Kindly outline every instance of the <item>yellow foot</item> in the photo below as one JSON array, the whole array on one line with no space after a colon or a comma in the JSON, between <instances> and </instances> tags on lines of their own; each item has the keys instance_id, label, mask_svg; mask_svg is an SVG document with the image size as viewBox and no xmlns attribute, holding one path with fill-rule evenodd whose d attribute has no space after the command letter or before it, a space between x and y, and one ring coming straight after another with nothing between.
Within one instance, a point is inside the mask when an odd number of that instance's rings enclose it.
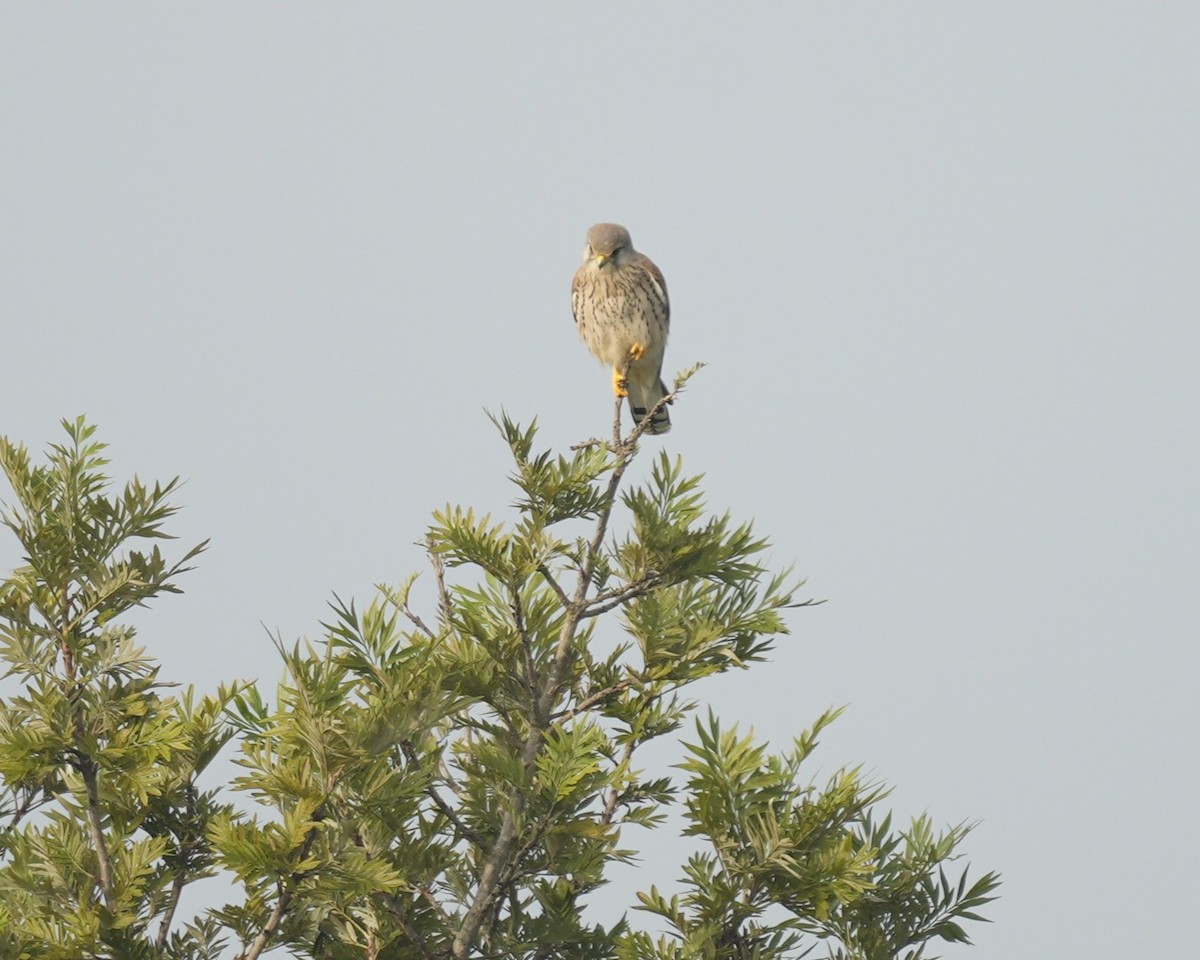
<instances>
[{"instance_id":1,"label":"yellow foot","mask_svg":"<svg viewBox=\"0 0 1200 960\"><path fill-rule=\"evenodd\" d=\"M627 386L627 381L619 368L614 367L613 372L613 388L614 394L618 397L628 397Z\"/></svg>"},{"instance_id":2,"label":"yellow foot","mask_svg":"<svg viewBox=\"0 0 1200 960\"><path fill-rule=\"evenodd\" d=\"M636 342L629 347L629 356L632 361L640 361L645 355L647 351L646 345Z\"/></svg>"}]
</instances>

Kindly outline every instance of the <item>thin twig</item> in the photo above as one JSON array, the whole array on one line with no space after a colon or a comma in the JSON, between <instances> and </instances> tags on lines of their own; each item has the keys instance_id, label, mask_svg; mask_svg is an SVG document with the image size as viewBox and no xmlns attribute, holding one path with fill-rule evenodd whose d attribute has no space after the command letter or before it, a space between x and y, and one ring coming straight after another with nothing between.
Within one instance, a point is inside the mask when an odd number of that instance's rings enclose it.
<instances>
[{"instance_id":1,"label":"thin twig","mask_svg":"<svg viewBox=\"0 0 1200 960\"><path fill-rule=\"evenodd\" d=\"M480 847L485 846L485 840L462 821L454 810L441 796L431 783L425 789L426 793L442 813L466 839ZM401 741L400 746L402 751L409 762L419 766L420 761L410 741Z\"/></svg>"},{"instance_id":2,"label":"thin twig","mask_svg":"<svg viewBox=\"0 0 1200 960\"><path fill-rule=\"evenodd\" d=\"M601 823L608 825L612 823L619 796L615 785L610 789L601 818ZM626 742L619 767L628 766L637 744L632 738Z\"/></svg>"},{"instance_id":3,"label":"thin twig","mask_svg":"<svg viewBox=\"0 0 1200 960\"><path fill-rule=\"evenodd\" d=\"M620 413L624 397L618 395L615 401L612 443L610 449L615 451L621 447L622 443L620 433ZM629 361L627 360L623 368L623 375L627 374L629 366Z\"/></svg>"},{"instance_id":4,"label":"thin twig","mask_svg":"<svg viewBox=\"0 0 1200 960\"><path fill-rule=\"evenodd\" d=\"M417 613L411 609L407 599L407 595L415 576L408 581L405 593L404 599L401 603L398 597L394 596L392 590L381 588L385 595L409 621L417 629L427 637L434 638L435 634Z\"/></svg>"},{"instance_id":5,"label":"thin twig","mask_svg":"<svg viewBox=\"0 0 1200 960\"><path fill-rule=\"evenodd\" d=\"M655 415L675 400L678 390L669 393L660 398L635 425L630 435L623 441L624 445L633 446L649 428Z\"/></svg>"},{"instance_id":6,"label":"thin twig","mask_svg":"<svg viewBox=\"0 0 1200 960\"><path fill-rule=\"evenodd\" d=\"M581 619L595 617L623 605L629 601L645 594L662 585L663 578L656 574L601 593L591 599L588 604L588 608L581 614Z\"/></svg>"},{"instance_id":7,"label":"thin twig","mask_svg":"<svg viewBox=\"0 0 1200 960\"><path fill-rule=\"evenodd\" d=\"M566 723L595 706L606 701L615 695L621 693L642 682L643 678L639 676L629 677L589 695L570 708L554 714L552 719L558 723Z\"/></svg>"},{"instance_id":8,"label":"thin twig","mask_svg":"<svg viewBox=\"0 0 1200 960\"><path fill-rule=\"evenodd\" d=\"M510 896L513 896L511 884L519 877L522 865L531 852L544 841L547 831L548 824L543 822L534 825L533 831L523 844L519 847L511 858L505 872L501 885L510 890Z\"/></svg>"},{"instance_id":9,"label":"thin twig","mask_svg":"<svg viewBox=\"0 0 1200 960\"><path fill-rule=\"evenodd\" d=\"M588 610L592 609L594 605L604 603L614 599L620 599L634 593L647 589L651 589L661 585L661 574L651 574L599 592L588 600Z\"/></svg>"},{"instance_id":10,"label":"thin twig","mask_svg":"<svg viewBox=\"0 0 1200 960\"><path fill-rule=\"evenodd\" d=\"M453 631L452 608L448 589L445 578L445 571L444 564L433 540L429 538L426 542L427 552L435 577L438 593L439 612L446 630Z\"/></svg>"},{"instance_id":11,"label":"thin twig","mask_svg":"<svg viewBox=\"0 0 1200 960\"><path fill-rule=\"evenodd\" d=\"M187 880L187 865L191 862L190 857L196 846L196 839L194 829L186 829L181 839L180 850L183 855L173 878L168 902L163 914L156 939L156 947L161 950L166 946L171 925ZM193 825L196 819L195 790L193 782L189 780L185 788L186 824Z\"/></svg>"},{"instance_id":12,"label":"thin twig","mask_svg":"<svg viewBox=\"0 0 1200 960\"><path fill-rule=\"evenodd\" d=\"M548 567L544 563L539 565L538 571L555 594L564 608L570 606L570 599L552 574Z\"/></svg>"},{"instance_id":13,"label":"thin twig","mask_svg":"<svg viewBox=\"0 0 1200 960\"><path fill-rule=\"evenodd\" d=\"M44 794L40 796L33 788L25 788L23 797L18 805L13 809L11 821L4 827L2 833L7 834L14 832L24 818L36 807L48 801Z\"/></svg>"},{"instance_id":14,"label":"thin twig","mask_svg":"<svg viewBox=\"0 0 1200 960\"><path fill-rule=\"evenodd\" d=\"M393 894L380 894L381 898L389 911L396 919L402 929L412 942L416 945L422 956L429 960L435 960L436 955L424 938L412 923L400 898Z\"/></svg>"},{"instance_id":15,"label":"thin twig","mask_svg":"<svg viewBox=\"0 0 1200 960\"><path fill-rule=\"evenodd\" d=\"M512 613L514 625L520 640L524 662L524 685L531 698L536 697L536 666L532 641L525 623L525 619L518 589L511 586L510 609Z\"/></svg>"},{"instance_id":16,"label":"thin twig","mask_svg":"<svg viewBox=\"0 0 1200 960\"><path fill-rule=\"evenodd\" d=\"M434 633L424 622L420 616L410 609L406 603L400 610L410 622L420 631L429 638L435 637Z\"/></svg>"},{"instance_id":17,"label":"thin twig","mask_svg":"<svg viewBox=\"0 0 1200 960\"><path fill-rule=\"evenodd\" d=\"M444 906L436 897L426 884L416 885L416 890L420 893L422 897L439 915L447 926L451 924L454 918L447 912Z\"/></svg>"},{"instance_id":18,"label":"thin twig","mask_svg":"<svg viewBox=\"0 0 1200 960\"><path fill-rule=\"evenodd\" d=\"M97 883L106 906L112 909L114 897L112 863L104 833L99 787L99 766L86 749L84 741L85 720L71 641L73 628L70 619L70 589L63 587L59 611L60 621L56 627L59 649L62 656L64 677L62 687L67 700L72 703L74 743L72 766L78 771L84 783L86 794L86 817L90 837L97 861Z\"/></svg>"},{"instance_id":19,"label":"thin twig","mask_svg":"<svg viewBox=\"0 0 1200 960\"><path fill-rule=\"evenodd\" d=\"M63 660L64 673L68 683L73 691L75 679L75 668L73 651L69 642L70 630L70 601L69 588L63 587L60 611L61 622L58 632L59 647Z\"/></svg>"}]
</instances>

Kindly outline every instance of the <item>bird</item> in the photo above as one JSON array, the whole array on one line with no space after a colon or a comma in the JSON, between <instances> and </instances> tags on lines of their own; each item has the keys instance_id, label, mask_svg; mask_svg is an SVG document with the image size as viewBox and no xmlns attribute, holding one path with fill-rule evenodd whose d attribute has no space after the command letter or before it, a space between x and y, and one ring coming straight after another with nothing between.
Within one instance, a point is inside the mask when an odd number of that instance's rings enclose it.
<instances>
[{"instance_id":1,"label":"bird","mask_svg":"<svg viewBox=\"0 0 1200 960\"><path fill-rule=\"evenodd\" d=\"M583 262L572 281L572 309L580 337L596 359L612 367L614 395L627 398L634 424L638 425L668 392L660 374L669 330L669 299L663 274L651 260L633 247L629 231L616 223L597 223L588 230ZM665 434L672 426L665 404L654 412L646 429L651 434Z\"/></svg>"}]
</instances>

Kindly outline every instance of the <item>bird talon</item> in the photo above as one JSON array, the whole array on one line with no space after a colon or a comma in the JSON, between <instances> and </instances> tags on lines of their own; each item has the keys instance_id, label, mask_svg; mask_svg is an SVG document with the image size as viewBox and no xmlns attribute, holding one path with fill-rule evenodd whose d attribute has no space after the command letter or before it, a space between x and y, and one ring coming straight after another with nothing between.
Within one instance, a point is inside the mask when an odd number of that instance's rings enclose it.
<instances>
[{"instance_id":1,"label":"bird talon","mask_svg":"<svg viewBox=\"0 0 1200 960\"><path fill-rule=\"evenodd\" d=\"M629 356L632 361L639 361L646 355L647 349L646 345L635 341L630 347L628 352Z\"/></svg>"},{"instance_id":2,"label":"bird talon","mask_svg":"<svg viewBox=\"0 0 1200 960\"><path fill-rule=\"evenodd\" d=\"M619 368L613 368L613 389L615 396L623 398L628 396L628 381Z\"/></svg>"}]
</instances>

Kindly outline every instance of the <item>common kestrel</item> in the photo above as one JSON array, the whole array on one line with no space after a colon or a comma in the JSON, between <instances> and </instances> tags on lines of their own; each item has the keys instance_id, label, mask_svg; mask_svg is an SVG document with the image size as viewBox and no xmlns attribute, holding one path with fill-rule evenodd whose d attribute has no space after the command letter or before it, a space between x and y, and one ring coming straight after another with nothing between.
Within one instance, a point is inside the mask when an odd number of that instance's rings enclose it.
<instances>
[{"instance_id":1,"label":"common kestrel","mask_svg":"<svg viewBox=\"0 0 1200 960\"><path fill-rule=\"evenodd\" d=\"M579 333L594 357L613 368L613 389L616 396L627 397L635 425L668 393L660 375L669 327L669 302L664 277L652 261L633 248L629 232L621 225L600 222L588 230L583 263L574 276L572 287L572 306ZM667 433L672 425L665 405L655 413L648 427L649 434ZM627 377L621 372L626 360L630 361Z\"/></svg>"}]
</instances>

